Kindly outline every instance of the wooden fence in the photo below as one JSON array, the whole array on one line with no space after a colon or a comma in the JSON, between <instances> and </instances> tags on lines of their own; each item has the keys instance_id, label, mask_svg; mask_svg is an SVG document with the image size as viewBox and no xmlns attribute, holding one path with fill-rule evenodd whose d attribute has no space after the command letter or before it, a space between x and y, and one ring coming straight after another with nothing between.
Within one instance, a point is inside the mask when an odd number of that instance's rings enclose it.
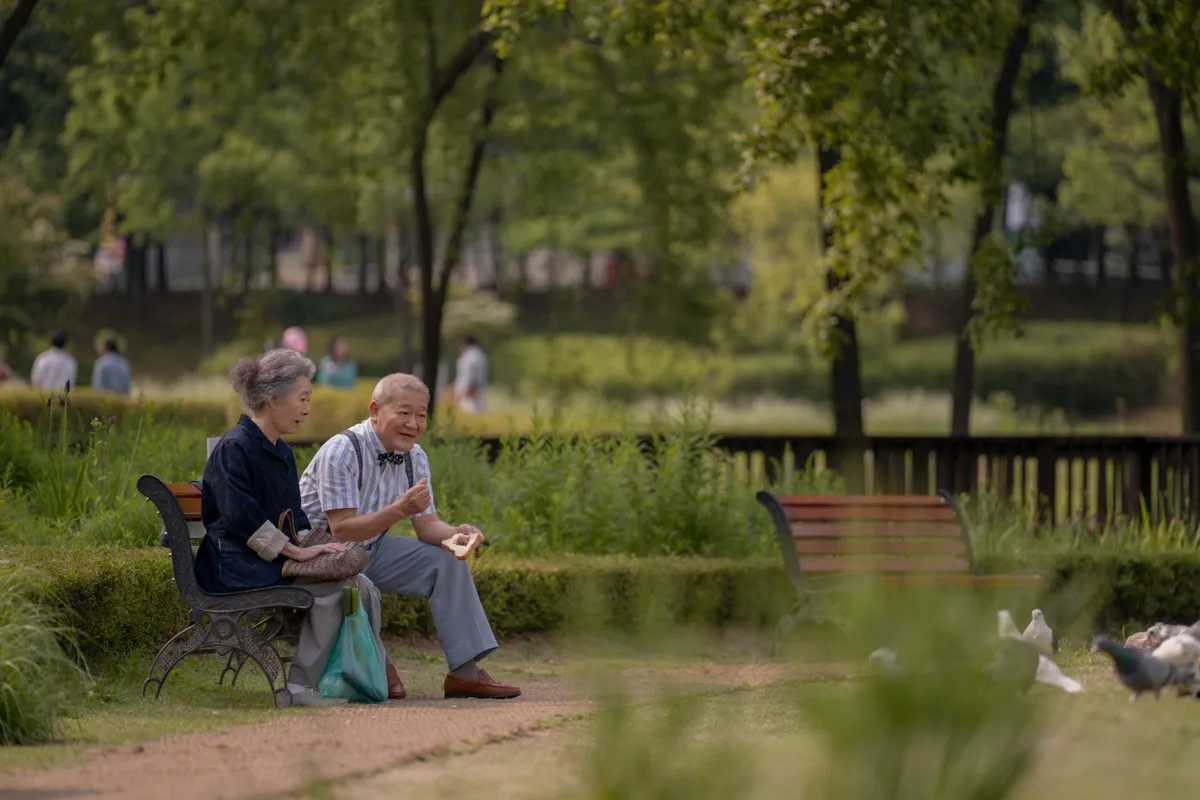
<instances>
[{"instance_id":1,"label":"wooden fence","mask_svg":"<svg viewBox=\"0 0 1200 800\"><path fill-rule=\"evenodd\" d=\"M770 484L784 471L809 466L831 469L843 477L848 491L878 494L906 493L929 494L945 488L956 494L990 493L1060 521L1067 518L1107 520L1119 515L1139 517L1144 509L1155 520L1185 515L1194 520L1200 517L1200 437L912 436L878 436L850 442L830 436L796 437L730 435L718 437L716 445ZM500 448L500 439L484 438L479 441L493 459Z\"/></svg>"}]
</instances>

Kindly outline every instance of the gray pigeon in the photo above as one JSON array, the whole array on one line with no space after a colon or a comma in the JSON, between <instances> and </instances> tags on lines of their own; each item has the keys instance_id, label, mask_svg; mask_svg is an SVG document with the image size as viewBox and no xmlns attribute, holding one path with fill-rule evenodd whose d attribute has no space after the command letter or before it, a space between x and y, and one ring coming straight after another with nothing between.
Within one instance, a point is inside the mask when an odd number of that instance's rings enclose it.
<instances>
[{"instance_id":1,"label":"gray pigeon","mask_svg":"<svg viewBox=\"0 0 1200 800\"><path fill-rule=\"evenodd\" d=\"M1195 680L1195 670L1191 668L1179 669L1142 651L1125 647L1102 635L1095 638L1092 648L1093 652L1105 652L1112 660L1119 680L1127 688L1131 690L1131 702L1137 700L1143 692L1153 692L1156 697L1161 697L1162 689L1168 686L1190 686Z\"/></svg>"}]
</instances>

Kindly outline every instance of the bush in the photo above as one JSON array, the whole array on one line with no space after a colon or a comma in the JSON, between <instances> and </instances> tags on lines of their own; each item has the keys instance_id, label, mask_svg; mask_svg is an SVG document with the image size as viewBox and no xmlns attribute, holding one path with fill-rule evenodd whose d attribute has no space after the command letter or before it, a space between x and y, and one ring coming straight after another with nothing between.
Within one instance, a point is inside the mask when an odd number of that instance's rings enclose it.
<instances>
[{"instance_id":1,"label":"bush","mask_svg":"<svg viewBox=\"0 0 1200 800\"><path fill-rule=\"evenodd\" d=\"M73 641L73 633L55 624L53 611L47 606L32 601L19 583L20 573L7 563L0 573L0 745L24 745L44 742L53 738L60 730L66 704L82 686L82 672L63 646Z\"/></svg>"},{"instance_id":2,"label":"bush","mask_svg":"<svg viewBox=\"0 0 1200 800\"><path fill-rule=\"evenodd\" d=\"M1052 571L1051 592L1059 597L1060 618L1093 620L1095 629L1114 634L1128 634L1160 621L1189 624L1200 618L1200 552L1164 552L1135 554L1067 552L1056 558Z\"/></svg>"},{"instance_id":3,"label":"bush","mask_svg":"<svg viewBox=\"0 0 1200 800\"><path fill-rule=\"evenodd\" d=\"M587 394L623 403L651 396L680 396L698 388L719 396L750 398L771 394L821 401L829 399L827 366L818 360L791 353L716 354L710 349L666 339L571 334L552 337L517 337L494 348L493 365L494 383L520 393ZM1128 408L1154 403L1169 372L1171 344L1164 332L1154 327L1071 324L1029 324L1025 337L988 343L978 357L975 392L982 400L1005 391L1021 406L1063 411L1070 416L1084 417L1114 413L1123 402ZM953 370L954 340L943 337L864 350L862 368L865 393L876 398L890 391L908 389L949 392Z\"/></svg>"},{"instance_id":4,"label":"bush","mask_svg":"<svg viewBox=\"0 0 1200 800\"><path fill-rule=\"evenodd\" d=\"M632 629L654 614L667 613L673 620L714 625L771 623L794 595L776 559L646 559L577 557L556 562L514 560L485 553L473 566L476 586L493 627L499 635L559 630L583 607L585 596L600 598L599 622ZM30 592L46 607L64 614L63 621L77 630L81 650L88 658L106 662L134 651L160 646L186 624L186 608L175 590L168 551L161 549L11 547L0 549L0 567L6 572L19 565L35 566L39 575ZM426 634L435 630L425 599L385 596L383 612L384 631L399 635Z\"/></svg>"},{"instance_id":5,"label":"bush","mask_svg":"<svg viewBox=\"0 0 1200 800\"><path fill-rule=\"evenodd\" d=\"M50 415L49 401L55 404L55 415L65 412L73 431L87 431L93 418L108 421L111 417L121 424L132 426L141 420L183 426L215 436L228 427L233 409L229 403L209 400L162 400L150 401L127 398L109 393L95 392L85 389L71 389L68 406L59 405L57 399L50 399L50 394L41 390L24 389L20 390L6 390L0 394L0 409L17 419L38 427L45 427Z\"/></svg>"}]
</instances>

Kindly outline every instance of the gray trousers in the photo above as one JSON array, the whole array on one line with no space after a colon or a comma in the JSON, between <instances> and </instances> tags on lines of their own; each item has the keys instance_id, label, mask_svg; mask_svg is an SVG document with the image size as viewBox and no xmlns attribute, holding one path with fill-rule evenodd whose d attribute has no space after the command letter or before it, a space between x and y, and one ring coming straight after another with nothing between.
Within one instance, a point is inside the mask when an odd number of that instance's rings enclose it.
<instances>
[{"instance_id":1,"label":"gray trousers","mask_svg":"<svg viewBox=\"0 0 1200 800\"><path fill-rule=\"evenodd\" d=\"M459 560L443 548L410 537L385 535L370 546L371 557L365 572L381 593L427 597L448 668L451 672L471 661L481 660L497 648L497 642L483 609L467 563Z\"/></svg>"},{"instance_id":2,"label":"gray trousers","mask_svg":"<svg viewBox=\"0 0 1200 800\"><path fill-rule=\"evenodd\" d=\"M301 624L297 651L290 665L287 682L315 689L336 644L344 617L343 590L351 581L332 581L316 582L296 581L294 585L311 593L314 599L313 605L305 614ZM354 578L358 585L361 602L377 638L380 636L381 615L379 590L365 575L361 574Z\"/></svg>"}]
</instances>

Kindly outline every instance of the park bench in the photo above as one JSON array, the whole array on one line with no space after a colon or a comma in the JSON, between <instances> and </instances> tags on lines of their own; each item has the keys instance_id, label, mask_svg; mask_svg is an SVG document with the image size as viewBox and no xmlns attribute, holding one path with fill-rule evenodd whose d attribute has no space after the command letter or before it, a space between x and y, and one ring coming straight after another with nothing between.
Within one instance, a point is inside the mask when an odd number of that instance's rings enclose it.
<instances>
[{"instance_id":1,"label":"park bench","mask_svg":"<svg viewBox=\"0 0 1200 800\"><path fill-rule=\"evenodd\" d=\"M798 593L797 604L781 622L777 633L783 636L801 621L829 622L848 632L848 623L832 603L831 595L859 577L894 585L948 585L992 587L1038 586L1044 578L1040 573L980 574L974 556L969 529L954 497L944 490L933 496L801 495L777 495L765 490L757 493L757 500L771 516L787 575Z\"/></svg>"},{"instance_id":2,"label":"park bench","mask_svg":"<svg viewBox=\"0 0 1200 800\"><path fill-rule=\"evenodd\" d=\"M247 659L252 659L266 675L277 708L290 705L291 696L285 686L284 663L291 658L280 657L279 644L295 645L298 632L299 614L313 606L312 595L304 589L285 586L231 593L209 594L200 588L194 572L193 531L189 531L189 517L198 521L200 510L200 491L191 484L168 484L148 473L137 480L137 489L154 504L161 516L171 557L175 584L180 596L189 608L189 625L166 642L152 661L149 675L142 687L142 696L152 683L156 684L156 700L170 673L179 662L191 655L217 654L228 658L217 682L223 683L227 673L232 672L234 685Z\"/></svg>"}]
</instances>

